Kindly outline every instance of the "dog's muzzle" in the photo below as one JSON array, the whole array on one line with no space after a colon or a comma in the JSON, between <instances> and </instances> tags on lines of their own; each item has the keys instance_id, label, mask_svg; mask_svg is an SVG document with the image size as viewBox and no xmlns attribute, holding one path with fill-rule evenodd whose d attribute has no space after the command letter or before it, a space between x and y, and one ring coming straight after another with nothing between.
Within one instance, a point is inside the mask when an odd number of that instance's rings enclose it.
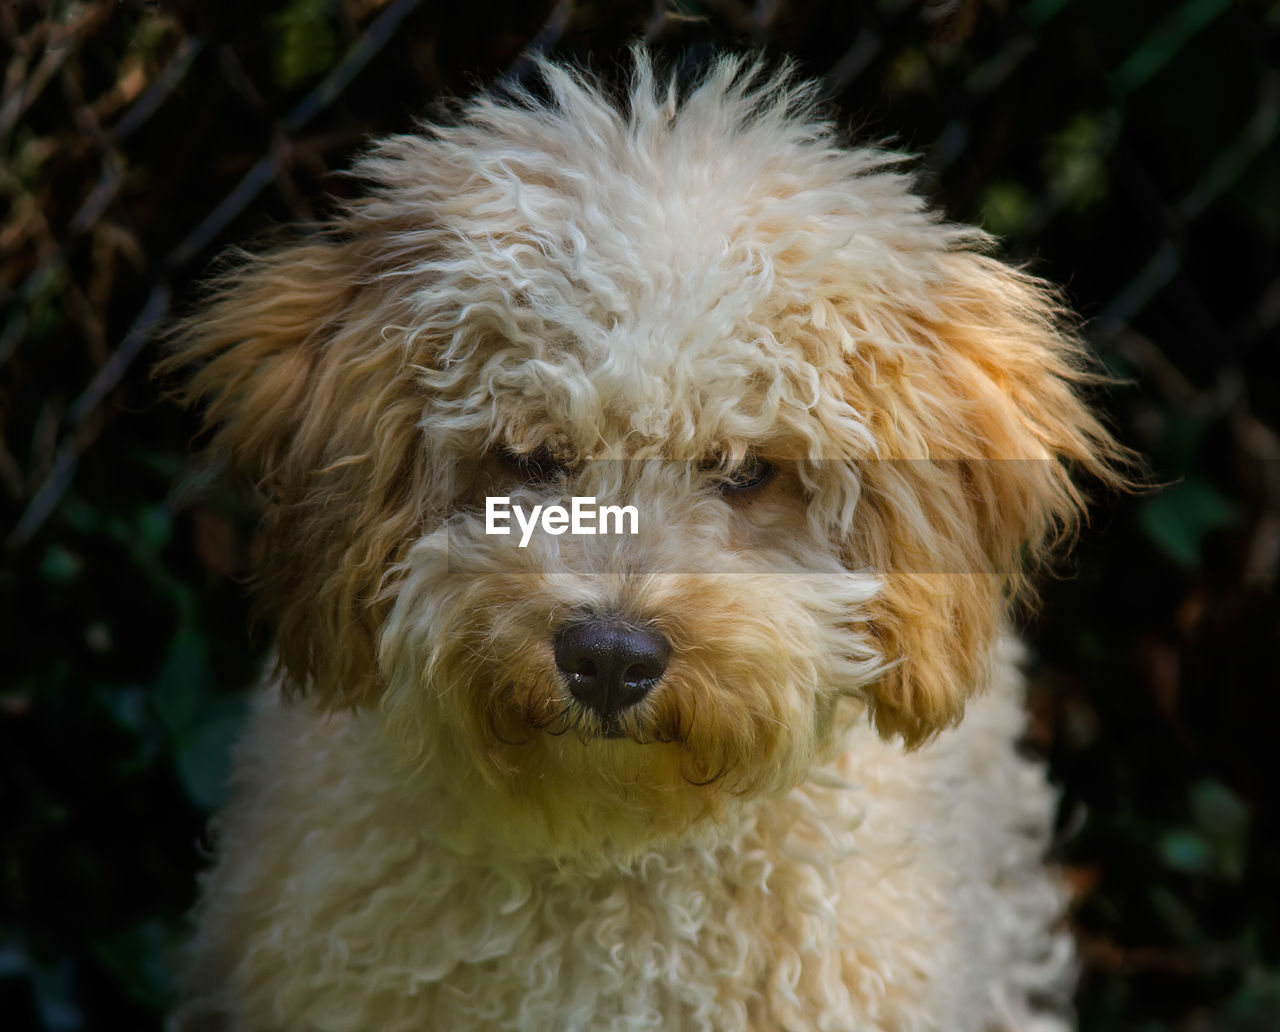
<instances>
[{"instance_id":1,"label":"dog's muzzle","mask_svg":"<svg viewBox=\"0 0 1280 1032\"><path fill-rule=\"evenodd\" d=\"M656 630L599 619L568 624L555 635L554 658L572 697L599 716L607 735L616 735L619 715L645 698L659 682L666 669L670 654L670 645L665 636Z\"/></svg>"}]
</instances>

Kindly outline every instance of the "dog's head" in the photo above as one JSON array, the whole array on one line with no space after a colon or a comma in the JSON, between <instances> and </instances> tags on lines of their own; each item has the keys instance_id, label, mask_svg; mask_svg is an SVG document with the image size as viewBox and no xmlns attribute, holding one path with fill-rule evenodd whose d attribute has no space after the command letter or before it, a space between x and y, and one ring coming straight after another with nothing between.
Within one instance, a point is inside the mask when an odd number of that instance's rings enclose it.
<instances>
[{"instance_id":1,"label":"dog's head","mask_svg":"<svg viewBox=\"0 0 1280 1032\"><path fill-rule=\"evenodd\" d=\"M1039 282L990 258L981 232L947 224L925 208L895 154L846 147L814 110L812 89L729 58L683 95L658 81L640 55L629 91L618 99L564 67L542 65L540 98L518 91L471 101L455 123L381 141L356 169L372 188L312 240L239 262L181 329L175 362L199 362L188 397L206 402L212 453L260 486L266 510L258 578L287 685L335 706L379 706L395 748L537 819L553 840L619 842L680 829L726 800L795 784L841 722L866 718L912 747L961 717L966 697L979 688L1004 605L1081 510L1072 468L1112 481L1118 449L1078 397L1089 376L1053 297ZM614 534L558 533L545 523L524 541L517 516L576 497L619 508ZM506 536L489 506L507 498Z\"/></svg>"}]
</instances>

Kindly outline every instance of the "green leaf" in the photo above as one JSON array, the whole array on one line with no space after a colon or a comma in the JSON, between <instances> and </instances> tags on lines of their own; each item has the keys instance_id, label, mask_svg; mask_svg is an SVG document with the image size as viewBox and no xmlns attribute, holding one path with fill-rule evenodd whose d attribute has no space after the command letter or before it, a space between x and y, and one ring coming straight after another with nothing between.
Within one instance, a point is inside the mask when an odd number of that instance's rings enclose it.
<instances>
[{"instance_id":1,"label":"green leaf","mask_svg":"<svg viewBox=\"0 0 1280 1032\"><path fill-rule=\"evenodd\" d=\"M183 937L178 922L153 919L144 921L120 933L96 939L91 947L98 961L107 968L130 996L153 1011L163 1011L173 1000L173 974L171 959L175 954Z\"/></svg>"},{"instance_id":2,"label":"green leaf","mask_svg":"<svg viewBox=\"0 0 1280 1032\"><path fill-rule=\"evenodd\" d=\"M1161 838L1159 844L1159 853L1165 865L1171 869L1189 873L1203 873L1211 867L1211 850L1208 842L1197 833L1185 830L1166 832Z\"/></svg>"},{"instance_id":3,"label":"green leaf","mask_svg":"<svg viewBox=\"0 0 1280 1032\"><path fill-rule=\"evenodd\" d=\"M182 473L184 466L183 460L176 453L151 449L134 449L130 454L131 461L144 468L158 474L166 480L171 482L177 480Z\"/></svg>"},{"instance_id":4,"label":"green leaf","mask_svg":"<svg viewBox=\"0 0 1280 1032\"><path fill-rule=\"evenodd\" d=\"M1109 186L1108 162L1116 134L1115 119L1107 114L1086 112L1075 115L1065 126L1047 139L1044 158L1047 178L1054 193L1072 210L1079 212L1105 199Z\"/></svg>"},{"instance_id":5,"label":"green leaf","mask_svg":"<svg viewBox=\"0 0 1280 1032\"><path fill-rule=\"evenodd\" d=\"M64 585L75 579L83 568L83 560L76 554L63 546L55 544L49 547L41 561L40 570L40 577L45 583L55 585Z\"/></svg>"},{"instance_id":6,"label":"green leaf","mask_svg":"<svg viewBox=\"0 0 1280 1032\"><path fill-rule=\"evenodd\" d=\"M231 775L231 750L245 723L247 707L243 699L225 698L199 723L178 736L175 742L175 760L178 772L188 797L198 806L207 811L217 810L226 802Z\"/></svg>"},{"instance_id":7,"label":"green leaf","mask_svg":"<svg viewBox=\"0 0 1280 1032\"><path fill-rule=\"evenodd\" d=\"M132 755L120 761L119 772L127 777L151 766L163 750L167 752L169 736L161 723L153 706L148 705L150 696L148 690L137 684L99 682L92 685L89 696L105 712L116 726L131 736L135 747Z\"/></svg>"},{"instance_id":8,"label":"green leaf","mask_svg":"<svg viewBox=\"0 0 1280 1032\"><path fill-rule=\"evenodd\" d=\"M210 668L207 646L204 640L192 630L182 628L171 639L163 665L150 687L152 704L166 727L175 734L182 734L200 719L214 693L214 684Z\"/></svg>"},{"instance_id":9,"label":"green leaf","mask_svg":"<svg viewBox=\"0 0 1280 1032\"><path fill-rule=\"evenodd\" d=\"M1190 788L1190 806L1196 825L1211 845L1213 856L1213 868L1218 877L1238 883L1244 876L1249 856L1251 813L1247 805L1226 786L1212 779L1203 779Z\"/></svg>"},{"instance_id":10,"label":"green leaf","mask_svg":"<svg viewBox=\"0 0 1280 1032\"><path fill-rule=\"evenodd\" d=\"M1218 838L1238 838L1248 833L1250 822L1250 811L1247 805L1225 785L1213 779L1204 779L1195 783L1190 789L1190 803L1193 816L1198 826L1208 834Z\"/></svg>"},{"instance_id":11,"label":"green leaf","mask_svg":"<svg viewBox=\"0 0 1280 1032\"><path fill-rule=\"evenodd\" d=\"M1112 86L1120 96L1134 91L1153 77L1183 49L1194 35L1231 7L1231 0L1187 0L1178 9L1169 13L1111 75Z\"/></svg>"},{"instance_id":12,"label":"green leaf","mask_svg":"<svg viewBox=\"0 0 1280 1032\"><path fill-rule=\"evenodd\" d=\"M133 524L135 532L131 539L144 545L153 553L161 551L168 543L172 535L173 523L173 514L167 504L161 504L139 507L134 514Z\"/></svg>"},{"instance_id":13,"label":"green leaf","mask_svg":"<svg viewBox=\"0 0 1280 1032\"><path fill-rule=\"evenodd\" d=\"M1003 237L1015 236L1029 224L1035 212L1035 202L1028 190L1021 184L1013 181L993 182L986 190L983 197L981 220L984 227L995 235Z\"/></svg>"},{"instance_id":14,"label":"green leaf","mask_svg":"<svg viewBox=\"0 0 1280 1032\"><path fill-rule=\"evenodd\" d=\"M1147 896L1153 910L1166 928L1177 942L1189 945L1200 945L1204 938L1199 925L1196 913L1186 902L1164 885L1154 884L1148 887Z\"/></svg>"},{"instance_id":15,"label":"green leaf","mask_svg":"<svg viewBox=\"0 0 1280 1032\"><path fill-rule=\"evenodd\" d=\"M1214 529L1234 522L1237 516L1236 506L1201 477L1190 475L1183 481L1146 500L1139 512L1139 522L1148 538L1179 564L1186 566L1198 565L1200 548L1205 536Z\"/></svg>"},{"instance_id":16,"label":"green leaf","mask_svg":"<svg viewBox=\"0 0 1280 1032\"><path fill-rule=\"evenodd\" d=\"M337 52L337 41L332 23L336 7L336 0L291 0L287 7L274 18L276 34L275 71L277 81L285 90L297 87L325 72L334 62Z\"/></svg>"},{"instance_id":17,"label":"green leaf","mask_svg":"<svg viewBox=\"0 0 1280 1032\"><path fill-rule=\"evenodd\" d=\"M1280 972L1265 968L1256 962L1248 966L1242 984L1223 1011L1222 1020L1214 1022L1214 1028L1227 1032L1258 1032L1280 1028Z\"/></svg>"}]
</instances>

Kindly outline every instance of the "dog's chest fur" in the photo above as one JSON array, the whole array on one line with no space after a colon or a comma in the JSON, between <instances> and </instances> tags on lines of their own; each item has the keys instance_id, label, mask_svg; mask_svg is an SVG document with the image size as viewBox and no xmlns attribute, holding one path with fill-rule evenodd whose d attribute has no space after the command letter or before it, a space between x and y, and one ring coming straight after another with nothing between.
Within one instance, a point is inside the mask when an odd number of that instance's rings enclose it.
<instances>
[{"instance_id":1,"label":"dog's chest fur","mask_svg":"<svg viewBox=\"0 0 1280 1032\"><path fill-rule=\"evenodd\" d=\"M1038 767L1019 758L1011 747L1021 721L1016 674L1009 667L991 696L976 704L960 729L918 752L906 753L867 730L855 732L843 757L782 798L759 801L689 843L590 873L491 855L466 855L443 843L455 818L446 793L387 771L373 718L325 718L264 695L240 757L241 795L220 824L222 860L207 886L223 905L204 917L188 1027L370 1029L966 1029L1061 1028L1058 1020L1027 1012L1027 995L1051 999L1070 987L1069 938L1045 931L1062 904L1060 892L1041 865L1053 802ZM994 812L1008 816L1002 834L973 835ZM279 1022L264 1026L256 1016L273 1013ZM307 978L281 978L283 971L306 971ZM975 978L938 977L967 969Z\"/></svg>"}]
</instances>

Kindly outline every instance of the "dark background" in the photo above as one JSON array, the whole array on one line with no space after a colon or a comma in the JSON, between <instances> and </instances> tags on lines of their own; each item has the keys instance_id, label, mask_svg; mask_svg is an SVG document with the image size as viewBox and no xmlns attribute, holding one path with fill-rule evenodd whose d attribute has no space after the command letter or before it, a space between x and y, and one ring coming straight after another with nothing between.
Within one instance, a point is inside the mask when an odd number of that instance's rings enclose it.
<instances>
[{"instance_id":1,"label":"dark background","mask_svg":"<svg viewBox=\"0 0 1280 1032\"><path fill-rule=\"evenodd\" d=\"M358 0L4 2L0 4L0 534L7 537L0 575L0 1022L6 1029L157 1029L170 991L169 965L202 861L203 824L221 796L226 750L270 635L249 633L243 511L218 492L179 506L193 424L149 379L157 320L190 304L193 283L222 249L289 222L314 218L352 186L337 175L370 134L405 129L434 100L521 73L531 47L616 70L624 43L643 36L672 61L698 65L716 44L790 53L826 84L850 133L920 153L926 192L951 215L1002 235L1005 254L1065 286L1100 360L1124 381L1101 398L1120 437L1147 457L1152 491L1100 501L1077 552L1048 584L1026 631L1033 646L1031 746L1046 754L1063 789L1059 859L1069 874L1084 967L1079 1003L1082 1029L1280 1029L1280 854L1277 850L1278 609L1274 587L1280 550L1280 278L1280 5L1273 0L1048 0L956 3L709 0L682 3Z\"/></svg>"}]
</instances>

